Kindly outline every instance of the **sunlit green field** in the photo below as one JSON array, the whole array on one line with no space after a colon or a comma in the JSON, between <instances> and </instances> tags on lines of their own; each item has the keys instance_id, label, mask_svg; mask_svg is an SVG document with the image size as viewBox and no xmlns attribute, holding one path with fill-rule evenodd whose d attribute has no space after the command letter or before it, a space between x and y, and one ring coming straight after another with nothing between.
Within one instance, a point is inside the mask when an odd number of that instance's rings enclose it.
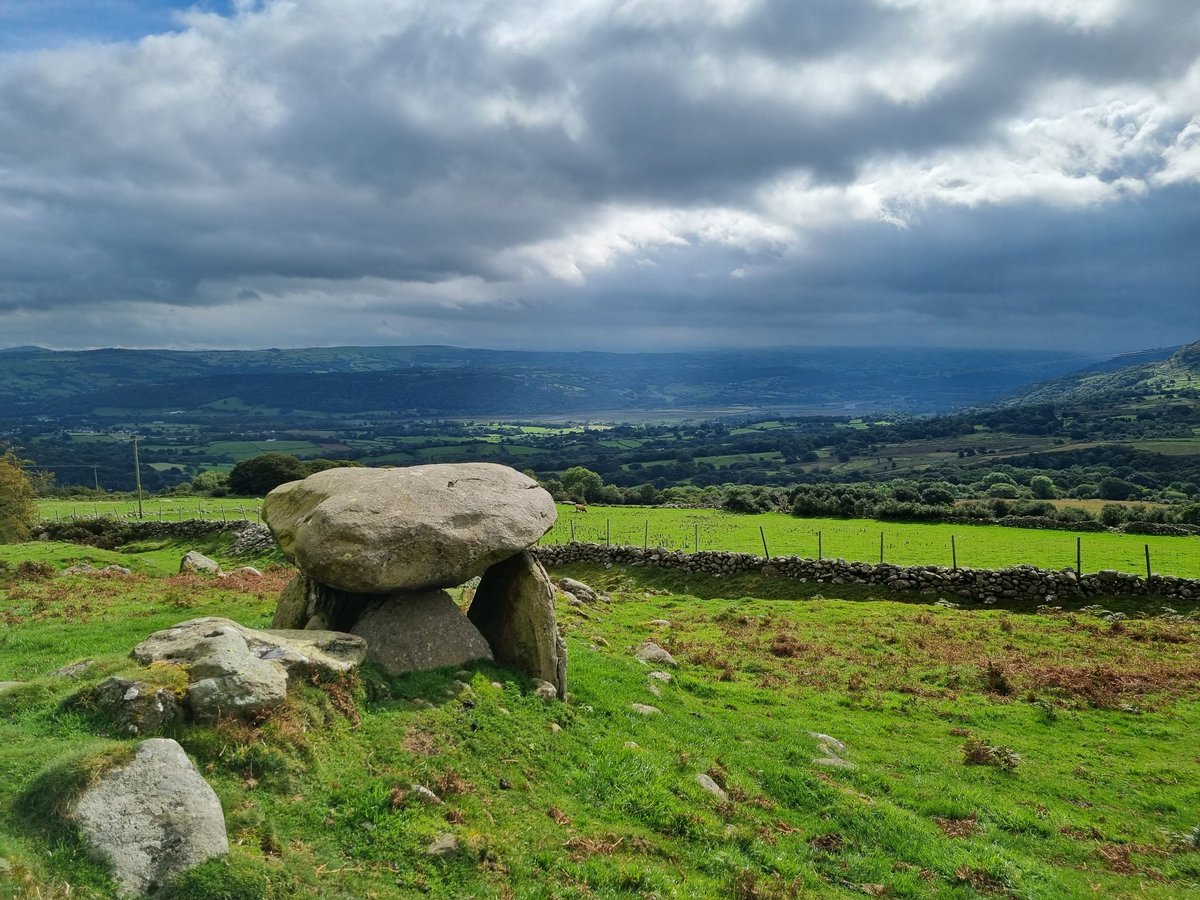
<instances>
[{"instance_id":1,"label":"sunlit green field","mask_svg":"<svg viewBox=\"0 0 1200 900\"><path fill-rule=\"evenodd\" d=\"M349 682L296 685L289 705L252 727L234 721L173 731L220 797L231 844L230 858L205 865L167 894L174 900L286 900L290 898L677 898L681 900L888 897L923 898L1184 898L1200 893L1200 782L1194 737L1200 727L1200 625L1192 619L1133 618L1116 624L1075 611L1050 616L993 609L942 609L848 585L826 600L829 586L747 576L719 580L651 569L569 567L559 570L611 593L611 600L577 610L560 597L557 611L569 648L570 702L543 703L523 675L488 662L393 679L370 666ZM25 683L0 695L0 897L111 898L116 894L103 866L89 858L73 828L47 813L63 797L49 790L64 765L134 744L77 699L107 675L133 673L128 650L148 633L195 616L220 614L257 628L267 625L288 570L269 570L263 579L141 574L22 577L15 567L22 555L59 565L63 560L36 544L3 547L11 569L0 578L0 679ZM651 637L680 661L669 681L655 680L632 652ZM430 840L447 832L458 838L459 852L443 860L425 853ZM85 657L96 661L82 676L55 677L54 669ZM442 803L414 802L414 783L434 789ZM701 773L723 788L723 800L700 788Z\"/></svg>"},{"instance_id":2,"label":"sunlit green field","mask_svg":"<svg viewBox=\"0 0 1200 900\"><path fill-rule=\"evenodd\" d=\"M1200 578L1200 537L1167 537L1010 528L1001 526L884 522L860 519L796 518L782 513L736 514L717 510L590 506L587 512L577 512L572 504L560 504L558 521L541 543L564 543L573 540L685 550L716 550L762 554L764 536L770 556L793 555L879 562L881 533L884 561L899 564L951 565L954 561L951 546L952 535L959 567L1001 568L1025 563L1055 570L1076 565L1076 538L1080 538L1083 571L1087 573L1106 569L1145 574L1145 547L1149 546L1153 573ZM153 521L180 521L188 519L259 521L261 500L241 498L154 498L143 502L144 518ZM98 516L136 517L137 503L130 501L39 501L40 515L48 520Z\"/></svg>"},{"instance_id":3,"label":"sunlit green field","mask_svg":"<svg viewBox=\"0 0 1200 900\"><path fill-rule=\"evenodd\" d=\"M192 497L158 498L144 499L142 506L143 518L153 521L180 521L188 519L200 519L220 521L246 520L258 521L262 500L255 498L202 498ZM85 501L80 500L38 500L38 510L41 518L51 520L92 517L137 518L138 502L129 500Z\"/></svg>"},{"instance_id":4,"label":"sunlit green field","mask_svg":"<svg viewBox=\"0 0 1200 900\"><path fill-rule=\"evenodd\" d=\"M1200 537L1164 537L1012 528L992 525L963 525L888 522L858 519L798 518L781 513L735 514L716 510L589 506L587 512L576 512L574 505L559 505L559 519L542 543L563 543L572 540L685 550L719 550L764 554L763 539L771 556L790 555L879 562L881 534L884 561L899 564L952 565L951 537L954 541L959 567L994 568L1025 564L1054 569L1076 566L1076 538L1081 540L1082 564L1085 573L1108 569L1145 574L1145 548L1148 544L1154 573L1200 578Z\"/></svg>"}]
</instances>

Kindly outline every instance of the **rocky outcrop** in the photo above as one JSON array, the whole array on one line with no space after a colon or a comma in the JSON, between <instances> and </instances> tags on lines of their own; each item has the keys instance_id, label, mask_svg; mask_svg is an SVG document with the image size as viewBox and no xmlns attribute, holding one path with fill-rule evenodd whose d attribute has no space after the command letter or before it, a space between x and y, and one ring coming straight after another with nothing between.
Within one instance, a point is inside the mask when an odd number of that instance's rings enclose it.
<instances>
[{"instance_id":1,"label":"rocky outcrop","mask_svg":"<svg viewBox=\"0 0 1200 900\"><path fill-rule=\"evenodd\" d=\"M381 594L459 585L535 543L555 523L556 511L552 498L533 480L509 467L487 463L380 469L335 468L277 487L264 500L263 516L282 550L306 574L328 587L354 593Z\"/></svg>"},{"instance_id":2,"label":"rocky outcrop","mask_svg":"<svg viewBox=\"0 0 1200 900\"><path fill-rule=\"evenodd\" d=\"M492 464L424 465L405 469L332 469L272 490L264 504L264 517L283 550L302 570L282 591L273 622L276 628L333 629L363 636L369 645L369 658L394 674L462 664L475 659L496 659L551 685L556 695L565 696L566 651L554 617L554 589L540 564L525 551L555 523L556 511L552 498L536 482L510 468ZM459 585L480 578L467 616L441 588Z\"/></svg>"},{"instance_id":3,"label":"rocky outcrop","mask_svg":"<svg viewBox=\"0 0 1200 900\"><path fill-rule=\"evenodd\" d=\"M554 604L555 594L553 585L541 564L527 551L488 568L476 591L467 616L495 651L495 659L554 685L560 700L566 697L566 648L556 624Z\"/></svg>"},{"instance_id":4,"label":"rocky outcrop","mask_svg":"<svg viewBox=\"0 0 1200 900\"><path fill-rule=\"evenodd\" d=\"M283 702L287 694L289 678L346 674L366 657L366 642L354 635L325 631L257 631L216 616L192 620L153 634L135 648L132 656L141 663L165 662L183 666L187 673L186 704L193 719L211 721L228 714L251 718L263 715Z\"/></svg>"},{"instance_id":5,"label":"rocky outcrop","mask_svg":"<svg viewBox=\"0 0 1200 900\"><path fill-rule=\"evenodd\" d=\"M175 740L151 739L138 744L133 760L101 775L75 802L70 813L85 843L97 857L109 863L122 896L154 894L174 877L207 860L228 853L229 848L222 810L216 795Z\"/></svg>"}]
</instances>

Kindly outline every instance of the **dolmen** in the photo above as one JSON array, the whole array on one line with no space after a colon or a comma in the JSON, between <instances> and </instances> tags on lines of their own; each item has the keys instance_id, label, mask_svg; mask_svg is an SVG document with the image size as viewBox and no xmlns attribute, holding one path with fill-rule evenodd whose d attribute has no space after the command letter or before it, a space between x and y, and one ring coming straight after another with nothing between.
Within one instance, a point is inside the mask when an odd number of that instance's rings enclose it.
<instances>
[{"instance_id":1,"label":"dolmen","mask_svg":"<svg viewBox=\"0 0 1200 900\"><path fill-rule=\"evenodd\" d=\"M301 571L281 592L272 628L348 632L367 640L367 658L394 674L460 665L475 659L493 659L552 685L560 699L566 696L566 650L554 616L554 587L542 566L527 549L554 525L557 513L552 497L534 480L509 467L485 462L390 468L333 468L275 488L264 500L263 517L281 550ZM464 614L445 590L479 578L468 611Z\"/></svg>"}]
</instances>

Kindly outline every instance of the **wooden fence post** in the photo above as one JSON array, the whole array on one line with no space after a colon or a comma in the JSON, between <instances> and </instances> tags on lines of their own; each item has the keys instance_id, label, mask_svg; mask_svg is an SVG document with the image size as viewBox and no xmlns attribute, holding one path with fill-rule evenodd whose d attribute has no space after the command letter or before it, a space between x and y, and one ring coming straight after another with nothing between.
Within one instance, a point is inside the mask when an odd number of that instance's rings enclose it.
<instances>
[{"instance_id":1,"label":"wooden fence post","mask_svg":"<svg viewBox=\"0 0 1200 900\"><path fill-rule=\"evenodd\" d=\"M952 567L953 571L957 571L957 558L955 536L951 534Z\"/></svg>"},{"instance_id":2,"label":"wooden fence post","mask_svg":"<svg viewBox=\"0 0 1200 900\"><path fill-rule=\"evenodd\" d=\"M884 546L885 536L883 531L881 531L880 536L880 564L882 565L884 562Z\"/></svg>"},{"instance_id":3,"label":"wooden fence post","mask_svg":"<svg viewBox=\"0 0 1200 900\"><path fill-rule=\"evenodd\" d=\"M1077 576L1082 576L1082 571L1081 536L1077 536L1077 541L1076 568Z\"/></svg>"},{"instance_id":4,"label":"wooden fence post","mask_svg":"<svg viewBox=\"0 0 1200 900\"><path fill-rule=\"evenodd\" d=\"M760 525L759 527L764 553L765 558L769 560L770 556L766 541L764 528Z\"/></svg>"},{"instance_id":5,"label":"wooden fence post","mask_svg":"<svg viewBox=\"0 0 1200 900\"><path fill-rule=\"evenodd\" d=\"M819 561L823 559L823 555L822 532L820 531L817 532L818 544L818 557L817 557Z\"/></svg>"},{"instance_id":6,"label":"wooden fence post","mask_svg":"<svg viewBox=\"0 0 1200 900\"><path fill-rule=\"evenodd\" d=\"M1151 562L1151 556L1149 544L1145 544L1145 551L1146 573L1147 582L1151 579L1152 575Z\"/></svg>"}]
</instances>

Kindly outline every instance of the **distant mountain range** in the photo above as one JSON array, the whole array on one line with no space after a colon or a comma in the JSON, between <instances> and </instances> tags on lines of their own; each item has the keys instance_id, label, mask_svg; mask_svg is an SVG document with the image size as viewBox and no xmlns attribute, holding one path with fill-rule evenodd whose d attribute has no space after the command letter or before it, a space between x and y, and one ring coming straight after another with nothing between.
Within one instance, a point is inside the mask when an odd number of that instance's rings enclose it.
<instances>
[{"instance_id":1,"label":"distant mountain range","mask_svg":"<svg viewBox=\"0 0 1200 900\"><path fill-rule=\"evenodd\" d=\"M53 351L35 347L0 349L0 420L11 422L37 417L66 421L126 422L167 417L205 421L255 418L264 424L280 417L454 417L585 416L600 413L694 410L697 416L735 410L766 410L806 414L891 411L925 414L996 402L1028 384L1058 378L1079 367L1079 356L1050 351L859 348L798 348L668 353L623 353L479 350L440 346L352 347L246 351L192 351L104 349L85 351ZM1105 378L1103 373L1074 378Z\"/></svg>"}]
</instances>

